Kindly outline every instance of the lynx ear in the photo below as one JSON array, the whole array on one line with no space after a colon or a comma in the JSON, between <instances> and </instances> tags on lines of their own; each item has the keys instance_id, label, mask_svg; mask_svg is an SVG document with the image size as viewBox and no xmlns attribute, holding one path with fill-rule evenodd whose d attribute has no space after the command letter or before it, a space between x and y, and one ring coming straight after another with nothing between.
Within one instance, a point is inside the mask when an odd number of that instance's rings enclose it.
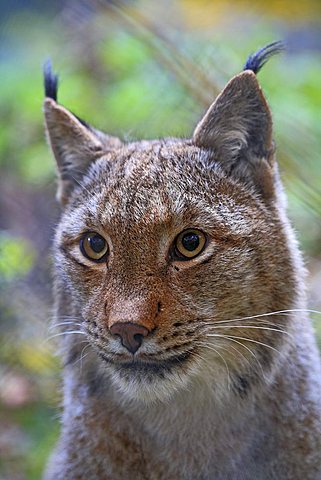
<instances>
[{"instance_id":1,"label":"lynx ear","mask_svg":"<svg viewBox=\"0 0 321 480\"><path fill-rule=\"evenodd\" d=\"M197 126L193 135L193 141L197 146L212 150L214 157L230 175L256 187L264 196L270 197L273 193L273 155L274 151L272 137L272 120L269 108L253 71L247 70L231 79L225 88L215 101Z\"/></svg>"},{"instance_id":2,"label":"lynx ear","mask_svg":"<svg viewBox=\"0 0 321 480\"><path fill-rule=\"evenodd\" d=\"M47 66L45 72L45 92L47 97L44 102L44 109L46 129L49 142L57 163L59 179L59 186L57 196L62 205L66 203L73 189L81 180L90 164L109 150L121 147L121 141L117 138L108 136L92 128L84 122L56 102L57 94L57 77L52 74L49 65L49 71Z\"/></svg>"}]
</instances>

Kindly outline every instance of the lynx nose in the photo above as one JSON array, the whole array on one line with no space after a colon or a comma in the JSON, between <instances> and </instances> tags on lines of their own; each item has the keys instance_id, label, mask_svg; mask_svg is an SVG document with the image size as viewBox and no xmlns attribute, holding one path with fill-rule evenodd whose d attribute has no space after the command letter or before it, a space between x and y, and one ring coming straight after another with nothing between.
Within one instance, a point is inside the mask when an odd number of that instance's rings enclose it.
<instances>
[{"instance_id":1,"label":"lynx nose","mask_svg":"<svg viewBox=\"0 0 321 480\"><path fill-rule=\"evenodd\" d=\"M129 322L121 322L115 324L111 326L110 331L113 336L120 336L122 344L127 350L133 354L139 349L142 343L144 337L145 337L149 334L149 330L144 326Z\"/></svg>"}]
</instances>

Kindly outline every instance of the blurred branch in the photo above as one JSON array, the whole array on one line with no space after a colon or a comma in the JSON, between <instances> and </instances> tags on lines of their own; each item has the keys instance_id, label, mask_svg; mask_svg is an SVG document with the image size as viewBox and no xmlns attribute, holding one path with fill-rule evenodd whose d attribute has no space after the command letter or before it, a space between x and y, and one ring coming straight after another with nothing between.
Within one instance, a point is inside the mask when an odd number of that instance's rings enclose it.
<instances>
[{"instance_id":1,"label":"blurred branch","mask_svg":"<svg viewBox=\"0 0 321 480\"><path fill-rule=\"evenodd\" d=\"M93 0L93 4L103 5L102 12L113 13L117 22L121 23L149 46L158 62L175 75L177 79L195 99L202 107L207 108L220 91L220 87L215 83L213 79L209 78L202 69L177 47L177 45L166 33L164 26L159 26L144 15L140 9L128 8L129 7L120 0L116 4Z\"/></svg>"}]
</instances>

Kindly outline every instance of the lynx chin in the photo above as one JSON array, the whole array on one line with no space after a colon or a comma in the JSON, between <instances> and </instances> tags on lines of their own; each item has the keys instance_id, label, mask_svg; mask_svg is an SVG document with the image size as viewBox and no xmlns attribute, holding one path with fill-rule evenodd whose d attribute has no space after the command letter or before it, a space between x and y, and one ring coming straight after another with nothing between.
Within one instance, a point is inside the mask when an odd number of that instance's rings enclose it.
<instances>
[{"instance_id":1,"label":"lynx chin","mask_svg":"<svg viewBox=\"0 0 321 480\"><path fill-rule=\"evenodd\" d=\"M45 95L44 108L47 136L57 164L58 196L62 211L54 242L55 282L55 327L60 330L60 353L63 359L64 399L60 439L47 467L44 479L50 480L321 480L321 375L320 360L305 302L304 269L296 240L286 215L286 202L279 176L273 140L271 113L255 75L268 58L283 47L278 41L250 56L242 72L232 78L202 118L190 139L171 138L127 143L93 128L57 102L57 78L47 63L45 70Z\"/></svg>"}]
</instances>

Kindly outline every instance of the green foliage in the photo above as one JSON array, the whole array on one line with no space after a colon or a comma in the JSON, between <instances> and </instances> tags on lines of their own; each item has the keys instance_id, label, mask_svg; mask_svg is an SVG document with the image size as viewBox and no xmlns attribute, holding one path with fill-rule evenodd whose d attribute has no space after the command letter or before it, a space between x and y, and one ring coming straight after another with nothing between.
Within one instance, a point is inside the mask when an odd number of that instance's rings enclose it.
<instances>
[{"instance_id":1,"label":"green foliage","mask_svg":"<svg viewBox=\"0 0 321 480\"><path fill-rule=\"evenodd\" d=\"M32 266L34 257L31 246L23 239L17 239L4 232L0 232L0 277L2 281L11 281L26 274Z\"/></svg>"},{"instance_id":2,"label":"green foliage","mask_svg":"<svg viewBox=\"0 0 321 480\"><path fill-rule=\"evenodd\" d=\"M37 402L4 412L13 424L19 425L19 430L8 430L13 436L12 440L16 443L14 452L7 452L7 462L0 462L0 477L6 479L23 478L26 480L36 480L42 478L44 463L44 459L48 458L58 438L59 430L59 425L56 418L56 412L52 409L47 407L41 403ZM23 477L19 475L22 470ZM17 471L17 477L13 473Z\"/></svg>"},{"instance_id":3,"label":"green foliage","mask_svg":"<svg viewBox=\"0 0 321 480\"><path fill-rule=\"evenodd\" d=\"M97 56L106 72L110 72L113 77L113 83L120 81L125 77L131 75L139 70L147 64L151 60L152 54L149 47L143 42L134 36L120 30L115 31L114 35L103 42L97 47Z\"/></svg>"}]
</instances>

